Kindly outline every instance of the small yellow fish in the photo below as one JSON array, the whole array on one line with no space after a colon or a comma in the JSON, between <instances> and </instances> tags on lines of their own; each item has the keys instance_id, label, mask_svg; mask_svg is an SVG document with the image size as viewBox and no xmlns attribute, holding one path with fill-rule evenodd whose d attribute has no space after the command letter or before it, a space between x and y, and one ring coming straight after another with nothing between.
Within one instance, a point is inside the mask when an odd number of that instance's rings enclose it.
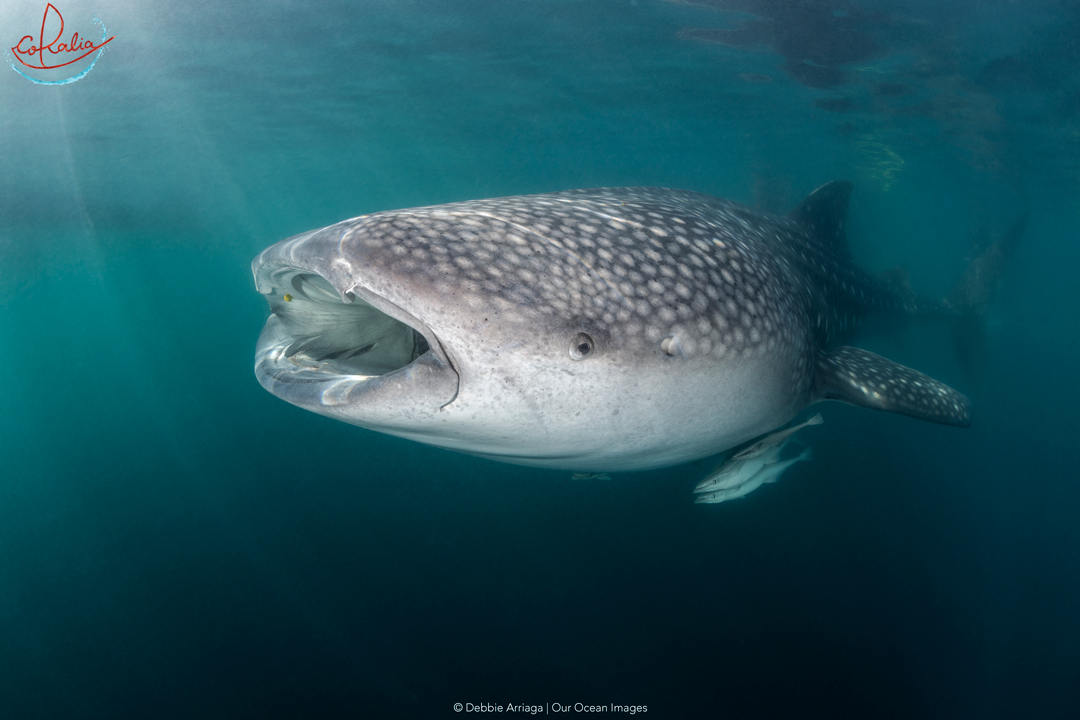
<instances>
[{"instance_id":1,"label":"small yellow fish","mask_svg":"<svg viewBox=\"0 0 1080 720\"><path fill-rule=\"evenodd\" d=\"M293 299L292 295L287 293L283 296L284 301L289 302Z\"/></svg>"}]
</instances>

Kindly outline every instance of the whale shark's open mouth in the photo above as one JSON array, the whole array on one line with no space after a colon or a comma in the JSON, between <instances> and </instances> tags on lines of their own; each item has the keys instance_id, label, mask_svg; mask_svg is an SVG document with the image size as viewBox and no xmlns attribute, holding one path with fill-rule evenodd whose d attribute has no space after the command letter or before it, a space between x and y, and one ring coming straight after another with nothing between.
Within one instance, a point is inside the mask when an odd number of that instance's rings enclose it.
<instances>
[{"instance_id":1,"label":"whale shark's open mouth","mask_svg":"<svg viewBox=\"0 0 1080 720\"><path fill-rule=\"evenodd\" d=\"M358 284L343 292L318 273L294 266L256 263L256 285L269 301L272 312L260 337L256 352L256 373L265 388L281 398L305 408L367 426L386 426L399 420L404 412L432 413L451 402L457 395L458 377L438 339L425 324L405 310Z\"/></svg>"},{"instance_id":2,"label":"whale shark's open mouth","mask_svg":"<svg viewBox=\"0 0 1080 720\"><path fill-rule=\"evenodd\" d=\"M326 279L314 274L297 272L288 278L288 292L270 299L272 310L279 319L282 330L274 349L280 360L285 360L302 370L370 378L384 375L407 366L430 349L429 343L421 333L408 325L391 317L350 292L343 298Z\"/></svg>"}]
</instances>

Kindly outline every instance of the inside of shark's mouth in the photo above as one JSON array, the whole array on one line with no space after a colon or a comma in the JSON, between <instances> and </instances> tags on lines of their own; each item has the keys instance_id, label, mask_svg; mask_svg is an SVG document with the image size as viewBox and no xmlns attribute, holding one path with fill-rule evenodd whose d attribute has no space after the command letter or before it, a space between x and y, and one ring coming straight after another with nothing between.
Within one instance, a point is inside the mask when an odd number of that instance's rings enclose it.
<instances>
[{"instance_id":1,"label":"inside of shark's mouth","mask_svg":"<svg viewBox=\"0 0 1080 720\"><path fill-rule=\"evenodd\" d=\"M428 351L429 344L422 334L406 324L382 312L360 298L350 295L351 302L345 303L336 289L320 275L299 273L292 276L289 282L290 291L283 295L275 295L271 300L272 311L279 317L286 334L281 344L285 358L299 367L310 370L343 375L375 377L403 368Z\"/></svg>"}]
</instances>

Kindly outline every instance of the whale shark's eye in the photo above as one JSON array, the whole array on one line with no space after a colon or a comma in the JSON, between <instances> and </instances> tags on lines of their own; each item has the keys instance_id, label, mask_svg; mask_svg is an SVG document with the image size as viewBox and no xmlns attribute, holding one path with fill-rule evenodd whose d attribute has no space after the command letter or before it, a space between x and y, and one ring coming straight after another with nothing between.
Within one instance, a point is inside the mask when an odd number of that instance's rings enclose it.
<instances>
[{"instance_id":1,"label":"whale shark's eye","mask_svg":"<svg viewBox=\"0 0 1080 720\"><path fill-rule=\"evenodd\" d=\"M578 333L572 340L570 344L569 351L570 357L575 360L581 360L587 357L593 352L594 346L593 340L587 333Z\"/></svg>"}]
</instances>

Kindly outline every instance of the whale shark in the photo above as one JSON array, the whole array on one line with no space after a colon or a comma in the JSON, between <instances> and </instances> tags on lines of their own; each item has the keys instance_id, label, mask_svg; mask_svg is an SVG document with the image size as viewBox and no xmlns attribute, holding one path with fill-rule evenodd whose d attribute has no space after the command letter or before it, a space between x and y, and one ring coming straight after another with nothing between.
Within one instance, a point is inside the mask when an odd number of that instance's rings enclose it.
<instances>
[{"instance_id":1,"label":"whale shark","mask_svg":"<svg viewBox=\"0 0 1080 720\"><path fill-rule=\"evenodd\" d=\"M876 316L961 317L964 313L949 303L916 297L904 284L863 271L853 262L844 227L852 184L838 180L816 189L787 216L690 191L650 188L601 188L462 202L364 215L288 238L264 250L252 263L256 289L268 299L271 313L257 343L254 372L265 390L298 407L375 431L508 463L597 473L671 466L719 453L781 427L814 402L833 400L960 428L971 424L971 403L964 395L934 378L849 344L865 321Z\"/></svg>"}]
</instances>

